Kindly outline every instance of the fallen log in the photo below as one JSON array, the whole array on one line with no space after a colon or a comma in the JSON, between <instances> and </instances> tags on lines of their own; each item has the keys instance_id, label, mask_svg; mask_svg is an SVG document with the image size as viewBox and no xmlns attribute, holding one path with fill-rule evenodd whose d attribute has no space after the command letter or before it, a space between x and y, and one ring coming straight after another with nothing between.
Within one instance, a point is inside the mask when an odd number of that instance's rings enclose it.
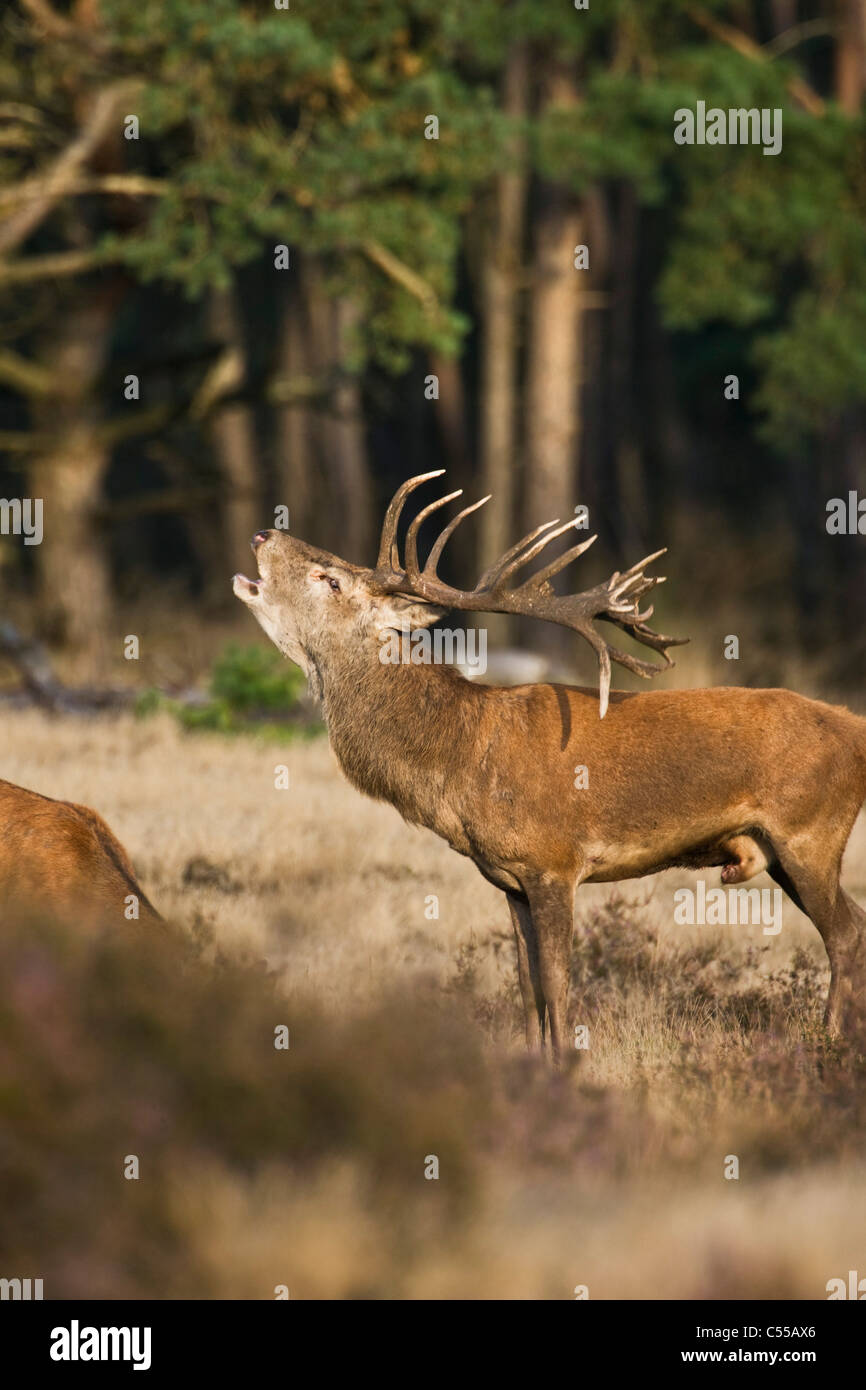
<instances>
[{"instance_id":1,"label":"fallen log","mask_svg":"<svg viewBox=\"0 0 866 1390\"><path fill-rule=\"evenodd\" d=\"M0 697L8 703L33 703L53 712L86 712L128 707L134 703L138 692L129 689L82 687L66 687L57 679L45 650L39 642L20 633L14 625L6 620L0 620L0 661L5 661L17 671L21 679L23 690Z\"/></svg>"}]
</instances>

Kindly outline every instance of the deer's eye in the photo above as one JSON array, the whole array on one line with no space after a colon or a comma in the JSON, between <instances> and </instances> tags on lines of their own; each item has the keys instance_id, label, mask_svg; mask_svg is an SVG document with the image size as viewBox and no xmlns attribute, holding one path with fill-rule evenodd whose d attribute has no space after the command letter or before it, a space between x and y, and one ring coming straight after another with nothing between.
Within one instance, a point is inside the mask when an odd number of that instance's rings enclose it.
<instances>
[{"instance_id":1,"label":"deer's eye","mask_svg":"<svg viewBox=\"0 0 866 1390\"><path fill-rule=\"evenodd\" d=\"M330 586L333 591L339 593L340 591L340 585L339 581L335 578L331 576L327 576L328 582Z\"/></svg>"}]
</instances>

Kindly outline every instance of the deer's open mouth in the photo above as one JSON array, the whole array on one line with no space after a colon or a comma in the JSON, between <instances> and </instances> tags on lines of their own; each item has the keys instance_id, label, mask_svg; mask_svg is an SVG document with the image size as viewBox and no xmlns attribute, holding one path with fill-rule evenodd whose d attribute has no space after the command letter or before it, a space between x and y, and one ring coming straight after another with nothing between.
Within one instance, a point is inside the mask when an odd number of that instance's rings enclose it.
<instances>
[{"instance_id":1,"label":"deer's open mouth","mask_svg":"<svg viewBox=\"0 0 866 1390\"><path fill-rule=\"evenodd\" d=\"M261 580L252 580L242 574L238 573L233 576L233 591L235 595L243 601L248 601L260 595Z\"/></svg>"}]
</instances>

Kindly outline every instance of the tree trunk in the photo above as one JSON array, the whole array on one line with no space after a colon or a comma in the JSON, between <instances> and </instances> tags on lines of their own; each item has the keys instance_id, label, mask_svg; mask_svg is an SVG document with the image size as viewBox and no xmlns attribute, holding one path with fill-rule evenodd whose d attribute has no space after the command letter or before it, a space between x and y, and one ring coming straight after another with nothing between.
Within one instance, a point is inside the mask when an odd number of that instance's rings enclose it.
<instances>
[{"instance_id":1,"label":"tree trunk","mask_svg":"<svg viewBox=\"0 0 866 1390\"><path fill-rule=\"evenodd\" d=\"M581 365L581 274L574 266L575 247L582 242L584 223L582 206L574 196L553 184L540 185L535 219L526 388L526 521L534 525L555 516L567 516L573 508L579 438L579 385ZM571 105L577 101L576 82L570 73L551 63L544 77L547 105Z\"/></svg>"},{"instance_id":2,"label":"tree trunk","mask_svg":"<svg viewBox=\"0 0 866 1390\"><path fill-rule=\"evenodd\" d=\"M45 355L45 363L56 376L57 393L34 407L34 427L56 438L56 444L32 462L29 477L30 495L43 501L44 537L36 552L40 626L50 641L70 646L81 655L87 678L99 676L104 664L111 613L111 586L107 559L96 519L110 453L99 433L103 420L102 404L94 392L107 355L114 306L110 297L92 292L70 306L59 319L55 339Z\"/></svg>"},{"instance_id":3,"label":"tree trunk","mask_svg":"<svg viewBox=\"0 0 866 1390\"><path fill-rule=\"evenodd\" d=\"M519 354L519 319L528 174L525 138L522 133L512 139L508 172L498 174L494 184L489 229L482 255L480 299L481 363L479 415L481 460L481 491L492 498L479 515L478 574L514 544L515 534L519 439L517 429ZM526 43L513 44L507 57L501 85L502 112L517 121L527 118L529 105L530 77L529 51ZM497 642L513 640L515 621L501 614L488 618L490 637Z\"/></svg>"},{"instance_id":4,"label":"tree trunk","mask_svg":"<svg viewBox=\"0 0 866 1390\"><path fill-rule=\"evenodd\" d=\"M564 521L574 511L580 435L579 401L582 360L582 271L574 266L575 247L584 241L584 220L581 204L572 194L554 184L540 185L534 220L534 241L525 398L526 442L525 510L527 529L557 517ZM577 99L576 81L570 71L550 59L543 75L543 100L546 105L573 105ZM537 639L550 654L565 652L564 634L551 626L540 627Z\"/></svg>"},{"instance_id":5,"label":"tree trunk","mask_svg":"<svg viewBox=\"0 0 866 1390\"><path fill-rule=\"evenodd\" d=\"M347 299L329 300L332 343L332 359L336 372L333 413L325 418L326 453L331 479L331 494L336 498L341 539L337 552L353 563L369 565L376 559L373 552L371 487L367 458L362 394L358 376L349 373L345 365L358 316L357 307Z\"/></svg>"},{"instance_id":6,"label":"tree trunk","mask_svg":"<svg viewBox=\"0 0 866 1390\"><path fill-rule=\"evenodd\" d=\"M314 452L314 423L310 406L294 403L279 408L277 414L277 462L275 472L277 488L277 503L288 507L290 530L301 537L309 536L314 502L315 457ZM306 322L304 298L300 283L294 282L290 288L283 313L278 362L280 375L286 382L297 382L304 378L312 380L314 368L309 349L309 334Z\"/></svg>"},{"instance_id":7,"label":"tree trunk","mask_svg":"<svg viewBox=\"0 0 866 1390\"><path fill-rule=\"evenodd\" d=\"M614 529L621 559L630 564L629 555L637 558L647 550L646 519L647 502L642 451L639 447L633 408L634 332L638 214L636 195L632 184L621 183L616 192L616 228L610 289L609 336L609 357L607 377L608 413L611 431L611 469L616 479L616 509Z\"/></svg>"},{"instance_id":8,"label":"tree trunk","mask_svg":"<svg viewBox=\"0 0 866 1390\"><path fill-rule=\"evenodd\" d=\"M480 495L471 453L467 423L469 410L460 359L431 352L428 369L438 377L439 397L433 402L423 402L428 410L435 410L438 451L435 466L444 466L448 474L441 480L443 493L460 489L471 490L472 498L460 499L461 506ZM458 575L478 575L479 528L469 523L458 528L449 544L445 565ZM433 521L425 528L422 537L422 546L431 544L437 533ZM446 512L442 516L446 518L452 513ZM434 485L430 484L430 496Z\"/></svg>"},{"instance_id":9,"label":"tree trunk","mask_svg":"<svg viewBox=\"0 0 866 1390\"><path fill-rule=\"evenodd\" d=\"M482 492L491 494L491 500L480 514L480 568L485 569L513 543L517 465L518 332L519 280L523 259L522 250L527 184L525 143L521 138L514 143L511 169L496 178L491 228L482 268L481 303L482 350L480 416ZM527 45L515 43L508 54L502 85L502 106L505 114L517 120L527 115L529 94L529 66Z\"/></svg>"},{"instance_id":10,"label":"tree trunk","mask_svg":"<svg viewBox=\"0 0 866 1390\"><path fill-rule=\"evenodd\" d=\"M866 86L866 0L837 0L837 30L835 50L835 87L837 100L844 111L853 115L860 111Z\"/></svg>"},{"instance_id":11,"label":"tree trunk","mask_svg":"<svg viewBox=\"0 0 866 1390\"><path fill-rule=\"evenodd\" d=\"M229 565L242 565L248 555L250 537L269 520L262 515L261 489L259 483L258 453L253 412L246 403L240 402L216 409L211 423L210 434L223 486L223 523ZM209 303L211 333L223 347L223 356L218 366L221 387L227 391L242 385L248 375L242 324L235 289L214 292Z\"/></svg>"},{"instance_id":12,"label":"tree trunk","mask_svg":"<svg viewBox=\"0 0 866 1390\"><path fill-rule=\"evenodd\" d=\"M638 255L636 281L637 308L635 361L641 364L634 377L635 403L647 474L653 480L648 497L648 535L674 545L680 527L689 530L699 490L695 477L694 459L701 454L680 404L670 338L662 322L660 309L654 294L658 266L665 252L659 221L650 216L644 220Z\"/></svg>"},{"instance_id":13,"label":"tree trunk","mask_svg":"<svg viewBox=\"0 0 866 1390\"><path fill-rule=\"evenodd\" d=\"M320 266L309 260L303 277L314 376L331 384L330 404L312 416L313 438L318 467L327 484L327 497L315 488L315 533L321 544L355 563L371 564L372 529L371 524L372 509L361 391L357 377L349 373L345 365L358 309L348 299L335 299L325 291Z\"/></svg>"},{"instance_id":14,"label":"tree trunk","mask_svg":"<svg viewBox=\"0 0 866 1390\"><path fill-rule=\"evenodd\" d=\"M449 472L449 480L455 486L464 486L472 481L469 442L467 432L467 417L466 394L459 360L434 353L430 357L430 371L437 376L439 385L439 396L434 405L441 444Z\"/></svg>"}]
</instances>

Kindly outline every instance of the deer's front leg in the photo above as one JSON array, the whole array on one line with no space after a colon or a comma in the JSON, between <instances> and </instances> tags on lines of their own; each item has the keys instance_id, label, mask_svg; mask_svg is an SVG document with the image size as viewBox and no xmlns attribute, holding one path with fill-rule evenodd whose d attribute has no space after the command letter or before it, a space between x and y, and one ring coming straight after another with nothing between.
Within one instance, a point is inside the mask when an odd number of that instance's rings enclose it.
<instances>
[{"instance_id":1,"label":"deer's front leg","mask_svg":"<svg viewBox=\"0 0 866 1390\"><path fill-rule=\"evenodd\" d=\"M571 951L574 923L574 881L556 880L540 881L528 888L529 906L538 946L541 987L547 1009L554 1062L560 1066L564 1061L569 1045L567 1020Z\"/></svg>"},{"instance_id":2,"label":"deer's front leg","mask_svg":"<svg viewBox=\"0 0 866 1390\"><path fill-rule=\"evenodd\" d=\"M542 988L537 940L528 901L515 893L506 893L515 935L519 982L524 1010L526 1045L531 1052L539 1052L543 1049L545 1016L545 1000Z\"/></svg>"}]
</instances>

